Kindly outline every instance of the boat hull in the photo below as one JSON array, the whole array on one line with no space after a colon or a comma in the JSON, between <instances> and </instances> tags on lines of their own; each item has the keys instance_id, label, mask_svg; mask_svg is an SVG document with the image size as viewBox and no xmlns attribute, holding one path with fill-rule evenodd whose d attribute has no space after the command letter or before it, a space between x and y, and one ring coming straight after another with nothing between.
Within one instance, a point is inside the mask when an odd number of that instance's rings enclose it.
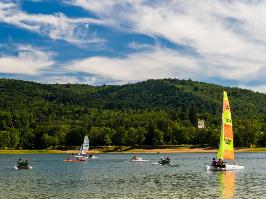
<instances>
[{"instance_id":1,"label":"boat hull","mask_svg":"<svg viewBox=\"0 0 266 199\"><path fill-rule=\"evenodd\" d=\"M15 166L14 169L19 170L28 170L33 168L30 166Z\"/></svg>"},{"instance_id":2,"label":"boat hull","mask_svg":"<svg viewBox=\"0 0 266 199\"><path fill-rule=\"evenodd\" d=\"M64 162L85 162L87 160L64 160Z\"/></svg>"},{"instance_id":3,"label":"boat hull","mask_svg":"<svg viewBox=\"0 0 266 199\"><path fill-rule=\"evenodd\" d=\"M166 166L179 167L179 165L177 164L171 164L173 163L165 164L161 164L157 162L153 162L155 163L152 163L152 165L162 166Z\"/></svg>"},{"instance_id":4,"label":"boat hull","mask_svg":"<svg viewBox=\"0 0 266 199\"><path fill-rule=\"evenodd\" d=\"M150 160L139 159L141 160L130 160L130 162L146 162Z\"/></svg>"},{"instance_id":5,"label":"boat hull","mask_svg":"<svg viewBox=\"0 0 266 199\"><path fill-rule=\"evenodd\" d=\"M230 171L239 170L243 170L244 168L244 166L239 165L235 165L225 164L225 167L221 167L209 166L208 164L207 169L207 171Z\"/></svg>"},{"instance_id":6,"label":"boat hull","mask_svg":"<svg viewBox=\"0 0 266 199\"><path fill-rule=\"evenodd\" d=\"M78 155L74 156L75 158L84 159L88 159L88 157L86 156L81 155Z\"/></svg>"},{"instance_id":7,"label":"boat hull","mask_svg":"<svg viewBox=\"0 0 266 199\"><path fill-rule=\"evenodd\" d=\"M77 158L90 159L96 159L99 158L93 155L85 156L87 155L77 155L73 157Z\"/></svg>"}]
</instances>

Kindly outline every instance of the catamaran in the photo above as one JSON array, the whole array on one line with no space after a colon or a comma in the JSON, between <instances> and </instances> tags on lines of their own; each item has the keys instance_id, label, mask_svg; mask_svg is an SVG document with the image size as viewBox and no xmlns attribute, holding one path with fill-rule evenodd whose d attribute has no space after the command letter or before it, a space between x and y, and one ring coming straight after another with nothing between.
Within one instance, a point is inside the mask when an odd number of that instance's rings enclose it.
<instances>
[{"instance_id":1,"label":"catamaran","mask_svg":"<svg viewBox=\"0 0 266 199\"><path fill-rule=\"evenodd\" d=\"M223 93L223 107L222 118L221 133L220 138L219 149L217 154L217 158L219 158L223 163L223 160L233 160L235 159L234 155L233 138L232 121L230 107L228 98L227 93L225 90ZM209 166L208 164L207 169L207 171L217 171L236 170L240 170L244 169L244 166L233 164L221 163L223 164L213 164Z\"/></svg>"}]
</instances>

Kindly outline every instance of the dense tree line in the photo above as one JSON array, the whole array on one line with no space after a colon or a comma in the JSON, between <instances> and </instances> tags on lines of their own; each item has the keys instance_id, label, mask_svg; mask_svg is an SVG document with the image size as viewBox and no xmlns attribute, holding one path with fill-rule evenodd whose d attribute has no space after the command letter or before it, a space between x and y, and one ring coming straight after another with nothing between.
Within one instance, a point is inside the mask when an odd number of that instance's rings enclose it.
<instances>
[{"instance_id":1,"label":"dense tree line","mask_svg":"<svg viewBox=\"0 0 266 199\"><path fill-rule=\"evenodd\" d=\"M266 95L236 88L225 88L220 86L187 80L166 79L162 80L150 80L143 82L118 86L102 86L74 85L69 84L63 85L58 84L52 85L47 85L24 81L0 79L0 148L43 148L63 146L73 146L80 145L83 140L84 135L88 135L92 145L125 145L129 146L148 145L164 145L189 144L205 146L217 146L219 141L221 114L222 90L227 90L229 95L233 114L234 133L236 146L250 147L252 145L266 145ZM204 119L206 128L202 129L197 128L197 119Z\"/></svg>"}]
</instances>

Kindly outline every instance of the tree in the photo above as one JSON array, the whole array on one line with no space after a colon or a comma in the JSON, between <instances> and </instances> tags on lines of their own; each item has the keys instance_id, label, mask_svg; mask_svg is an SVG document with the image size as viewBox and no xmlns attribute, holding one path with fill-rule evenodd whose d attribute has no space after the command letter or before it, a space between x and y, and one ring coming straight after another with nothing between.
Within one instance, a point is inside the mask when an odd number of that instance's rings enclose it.
<instances>
[{"instance_id":1,"label":"tree","mask_svg":"<svg viewBox=\"0 0 266 199\"><path fill-rule=\"evenodd\" d=\"M13 128L12 128L8 130L9 138L9 142L8 147L12 148L16 148L18 146L20 139L20 133L17 129Z\"/></svg>"},{"instance_id":2,"label":"tree","mask_svg":"<svg viewBox=\"0 0 266 199\"><path fill-rule=\"evenodd\" d=\"M82 145L84 138L87 132L87 131L84 127L80 126L76 126L72 127L66 135L66 144L72 146L78 146Z\"/></svg>"},{"instance_id":3,"label":"tree","mask_svg":"<svg viewBox=\"0 0 266 199\"><path fill-rule=\"evenodd\" d=\"M153 144L156 145L164 144L164 140L163 137L164 133L161 131L157 129L155 129L154 132Z\"/></svg>"},{"instance_id":4,"label":"tree","mask_svg":"<svg viewBox=\"0 0 266 199\"><path fill-rule=\"evenodd\" d=\"M195 127L197 126L197 116L196 112L195 107L193 104L190 108L189 113L189 119L192 125Z\"/></svg>"},{"instance_id":5,"label":"tree","mask_svg":"<svg viewBox=\"0 0 266 199\"><path fill-rule=\"evenodd\" d=\"M0 131L0 148L2 149L6 149L4 148L8 147L10 140L9 133L6 131Z\"/></svg>"}]
</instances>

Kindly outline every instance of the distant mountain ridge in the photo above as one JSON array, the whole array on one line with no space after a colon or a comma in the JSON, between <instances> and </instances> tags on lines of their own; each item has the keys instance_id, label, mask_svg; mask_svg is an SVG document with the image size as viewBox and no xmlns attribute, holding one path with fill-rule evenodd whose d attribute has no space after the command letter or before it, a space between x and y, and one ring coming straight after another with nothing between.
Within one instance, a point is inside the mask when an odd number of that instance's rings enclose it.
<instances>
[{"instance_id":1,"label":"distant mountain ridge","mask_svg":"<svg viewBox=\"0 0 266 199\"><path fill-rule=\"evenodd\" d=\"M259 93L244 89L224 87L218 85L188 80L167 79L153 80L149 80L137 83L118 86L114 85L93 86L73 84L41 84L27 81L4 79L0 79L0 108L3 110L10 110L19 108L26 109L36 106L38 102L54 105L56 104L78 106L83 106L88 108L111 109L121 110L122 109L169 109L173 108L178 110L187 109L192 105L196 107L199 113L209 112L211 114L217 114L220 112L223 89L227 91L230 99L232 109L235 115L242 117L249 117L256 118L266 115L266 94Z\"/></svg>"}]
</instances>

